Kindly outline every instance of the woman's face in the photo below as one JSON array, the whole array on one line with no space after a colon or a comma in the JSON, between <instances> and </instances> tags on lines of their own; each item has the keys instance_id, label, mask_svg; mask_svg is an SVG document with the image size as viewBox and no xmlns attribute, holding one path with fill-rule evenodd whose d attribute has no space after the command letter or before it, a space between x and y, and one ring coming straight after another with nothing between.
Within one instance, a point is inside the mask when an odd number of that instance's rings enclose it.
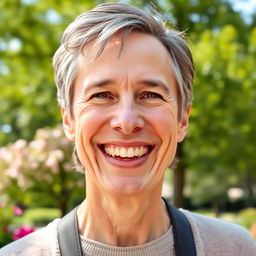
<instances>
[{"instance_id":1,"label":"woman's face","mask_svg":"<svg viewBox=\"0 0 256 256\"><path fill-rule=\"evenodd\" d=\"M86 47L84 55L80 57L78 75L74 85L74 93L72 109L73 116L70 120L63 109L63 118L64 128L69 139L75 141L76 148L78 156L86 171L87 181L91 187L95 185L98 189L125 195L132 195L153 189L161 184L164 172L172 161L175 155L177 143L184 138L187 129L189 110L185 113L182 121L178 122L177 86L172 71L170 57L166 49L159 40L150 35L136 32L131 32L125 40L124 47L120 55L120 36L116 35L107 46L99 58L93 59L98 52L92 44Z\"/></svg>"}]
</instances>

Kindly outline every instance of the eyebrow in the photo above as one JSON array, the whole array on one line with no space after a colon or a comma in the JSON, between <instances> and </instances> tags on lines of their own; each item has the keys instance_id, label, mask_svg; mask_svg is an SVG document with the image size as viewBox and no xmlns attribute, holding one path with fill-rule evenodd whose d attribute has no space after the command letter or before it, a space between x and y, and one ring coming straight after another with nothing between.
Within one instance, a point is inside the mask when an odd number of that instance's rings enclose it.
<instances>
[{"instance_id":1,"label":"eyebrow","mask_svg":"<svg viewBox=\"0 0 256 256\"><path fill-rule=\"evenodd\" d=\"M113 83L113 80L107 79L99 81L98 81L91 83L87 86L84 86L83 93L83 95L86 95L87 92L94 88L100 88L110 84Z\"/></svg>"},{"instance_id":2,"label":"eyebrow","mask_svg":"<svg viewBox=\"0 0 256 256\"><path fill-rule=\"evenodd\" d=\"M156 88L160 88L165 92L168 94L170 93L170 90L168 86L160 80L146 79L142 79L144 80L140 80L139 83L143 84L149 87ZM88 86L84 87L83 93L84 95L90 90L94 88L100 88L114 83L114 81L110 79L104 79L106 80L98 81L94 82L89 84Z\"/></svg>"},{"instance_id":3,"label":"eyebrow","mask_svg":"<svg viewBox=\"0 0 256 256\"><path fill-rule=\"evenodd\" d=\"M168 94L170 93L170 90L168 86L160 80L144 79L145 80L141 80L140 83L145 84L145 85L150 87L157 88L157 87L160 88Z\"/></svg>"}]
</instances>

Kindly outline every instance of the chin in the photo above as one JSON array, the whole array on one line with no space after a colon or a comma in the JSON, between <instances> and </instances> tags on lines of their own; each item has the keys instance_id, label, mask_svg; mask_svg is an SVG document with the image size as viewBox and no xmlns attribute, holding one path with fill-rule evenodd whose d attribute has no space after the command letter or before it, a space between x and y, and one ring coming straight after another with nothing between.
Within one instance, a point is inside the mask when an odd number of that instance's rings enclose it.
<instances>
[{"instance_id":1,"label":"chin","mask_svg":"<svg viewBox=\"0 0 256 256\"><path fill-rule=\"evenodd\" d=\"M111 179L110 183L108 187L108 190L111 190L112 193L116 193L119 196L123 195L124 196L131 196L136 195L142 193L145 188L145 183L144 185L143 179L136 177L119 177L117 178Z\"/></svg>"}]
</instances>

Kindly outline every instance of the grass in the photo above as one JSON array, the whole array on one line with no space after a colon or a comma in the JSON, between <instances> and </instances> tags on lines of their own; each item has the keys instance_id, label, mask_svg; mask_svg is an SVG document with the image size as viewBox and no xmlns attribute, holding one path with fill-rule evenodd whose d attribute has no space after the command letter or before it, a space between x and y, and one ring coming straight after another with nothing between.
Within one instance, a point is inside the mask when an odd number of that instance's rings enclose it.
<instances>
[{"instance_id":1,"label":"grass","mask_svg":"<svg viewBox=\"0 0 256 256\"><path fill-rule=\"evenodd\" d=\"M219 218L223 220L232 222L237 223L238 215L238 213L230 212L224 212L226 213L221 213ZM193 212L210 217L216 218L215 214L211 211L203 210L198 210Z\"/></svg>"},{"instance_id":2,"label":"grass","mask_svg":"<svg viewBox=\"0 0 256 256\"><path fill-rule=\"evenodd\" d=\"M13 225L15 226L26 225L36 226L41 227L39 226L44 226L50 222L54 219L60 217L61 214L59 209L51 208L34 208L30 209L27 209L22 216L16 216L13 221Z\"/></svg>"},{"instance_id":3,"label":"grass","mask_svg":"<svg viewBox=\"0 0 256 256\"><path fill-rule=\"evenodd\" d=\"M203 215L210 217L215 217L214 213L210 211L206 210L197 210L192 212Z\"/></svg>"}]
</instances>

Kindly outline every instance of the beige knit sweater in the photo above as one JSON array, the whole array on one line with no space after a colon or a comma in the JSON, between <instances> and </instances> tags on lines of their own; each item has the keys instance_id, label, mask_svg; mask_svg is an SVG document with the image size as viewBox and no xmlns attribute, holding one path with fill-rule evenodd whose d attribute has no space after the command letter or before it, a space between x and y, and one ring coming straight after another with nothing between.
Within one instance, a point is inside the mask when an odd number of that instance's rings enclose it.
<instances>
[{"instance_id":1,"label":"beige knit sweater","mask_svg":"<svg viewBox=\"0 0 256 256\"><path fill-rule=\"evenodd\" d=\"M187 217L191 225L193 231L197 252L197 256L256 256L256 242L245 229L237 225L230 223L196 214L183 210ZM172 228L171 226L167 233L161 237L148 243L139 246L121 247L111 246L87 239L81 236L81 241L84 255L105 256L175 256L174 251L174 242L173 237ZM57 239L56 227L59 219L56 219L46 227L0 249L0 256L59 256L59 249Z\"/></svg>"}]
</instances>

